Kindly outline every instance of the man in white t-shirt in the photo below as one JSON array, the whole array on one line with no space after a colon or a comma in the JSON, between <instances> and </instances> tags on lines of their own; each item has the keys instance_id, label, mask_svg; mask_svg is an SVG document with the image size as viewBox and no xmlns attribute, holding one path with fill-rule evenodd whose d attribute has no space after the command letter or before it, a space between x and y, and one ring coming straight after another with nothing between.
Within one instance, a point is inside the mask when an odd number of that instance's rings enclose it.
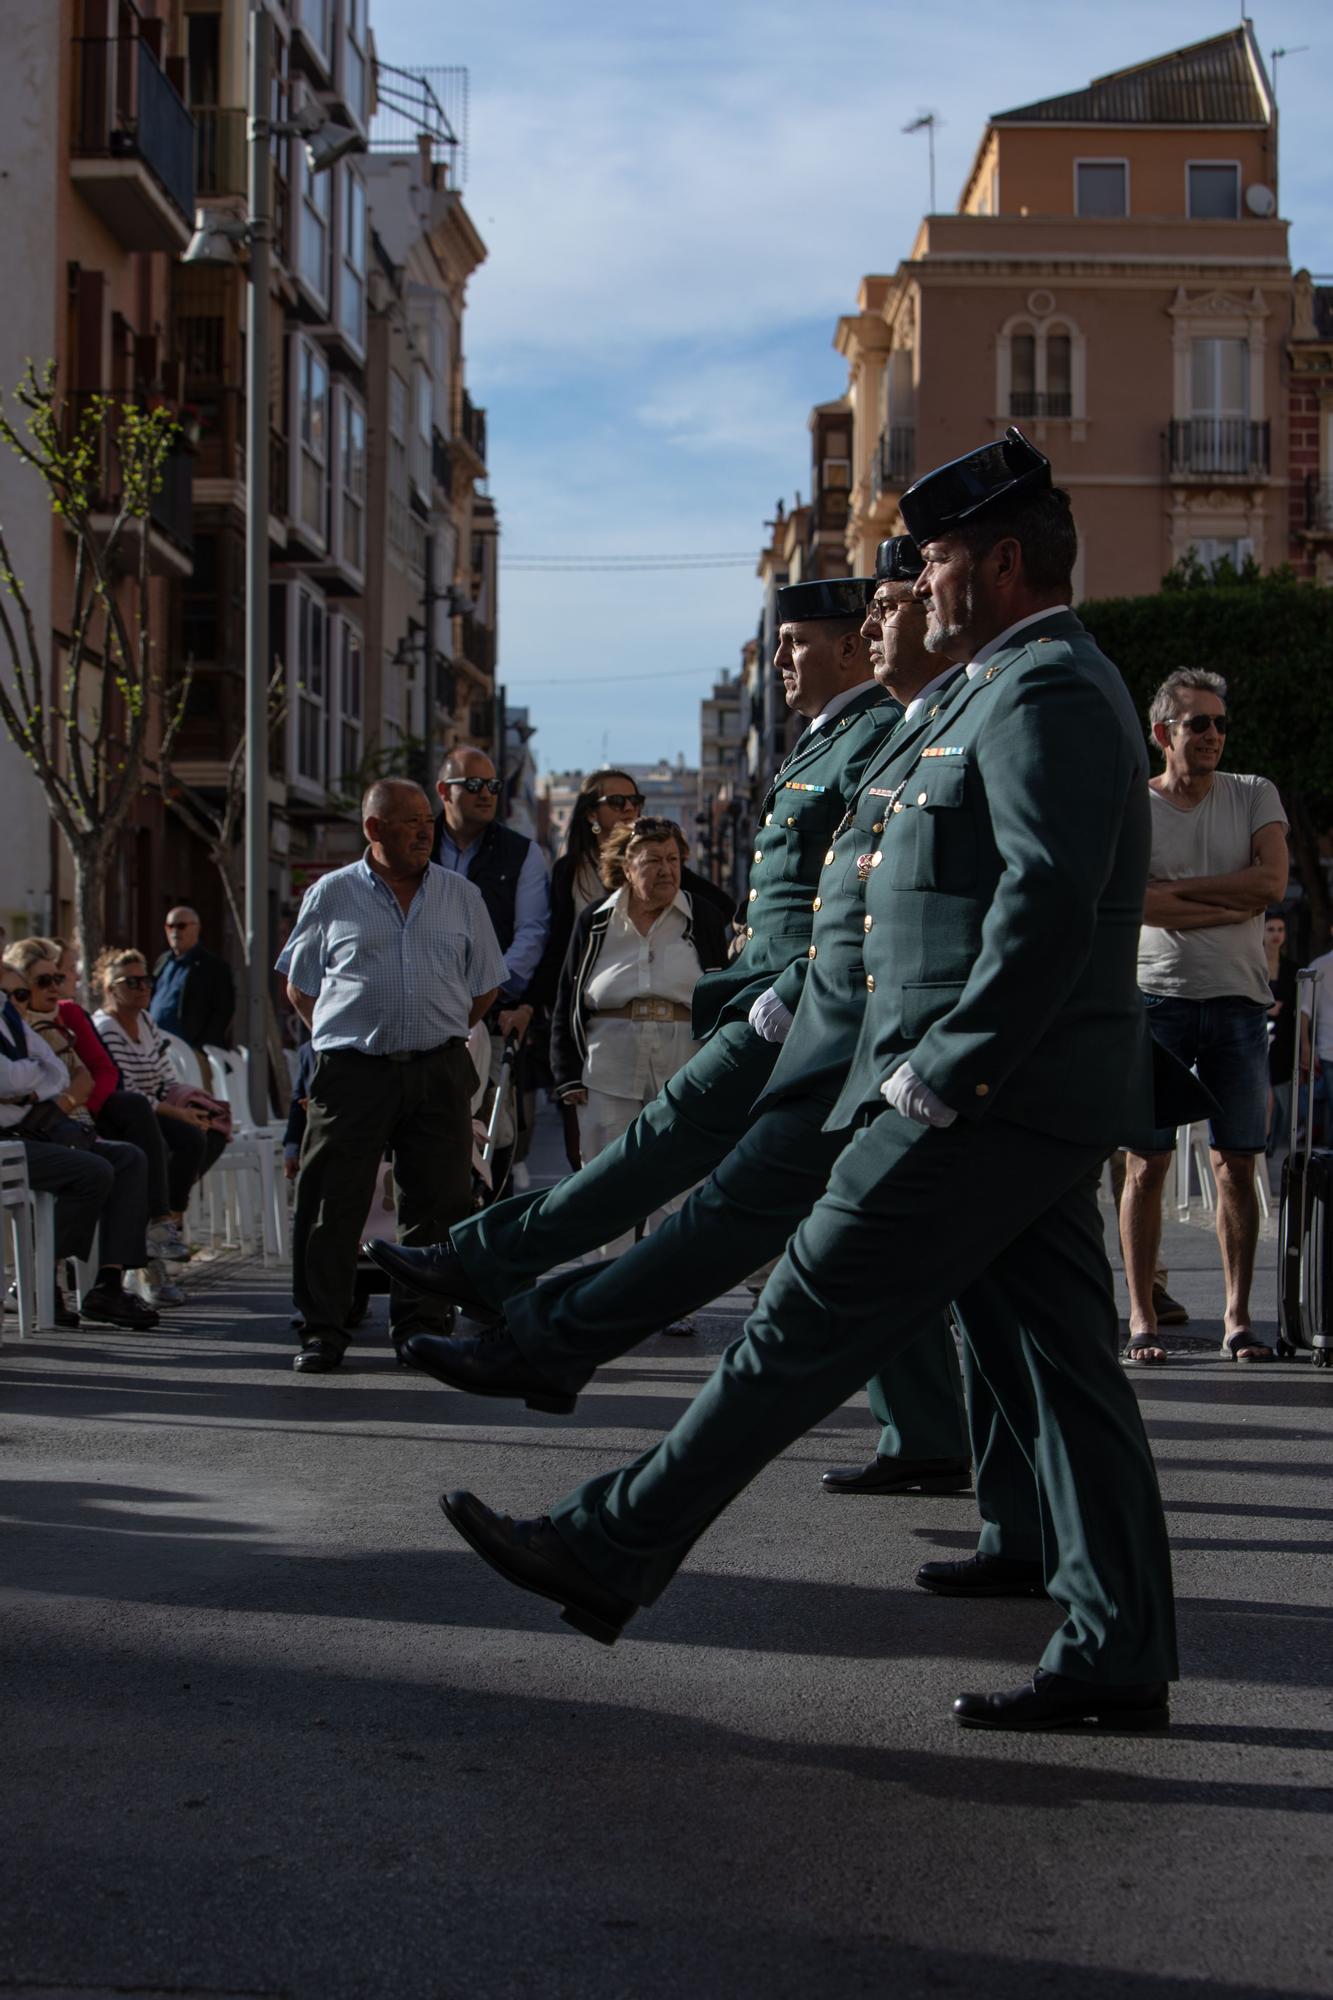
<instances>
[{"instance_id":1,"label":"man in white t-shirt","mask_svg":"<svg viewBox=\"0 0 1333 2000\"><path fill-rule=\"evenodd\" d=\"M1252 1338L1249 1301L1259 1226L1255 1165L1266 1144L1268 1077L1267 1013L1272 1003L1263 938L1264 913L1285 896L1288 867L1285 815L1276 788L1264 777L1219 772L1227 727L1226 682L1214 672L1184 669L1170 675L1155 694L1148 716L1165 768L1151 783L1152 852L1137 970L1153 1037L1197 1074L1220 1107L1210 1126L1211 1158L1218 1191L1217 1228L1226 1287L1223 1351L1236 1360L1271 1360L1272 1349ZM1174 1128L1157 1130L1147 1152L1129 1152L1119 1225L1130 1297L1129 1358L1142 1362L1165 1362L1152 1303L1152 1280L1160 1246L1161 1197L1175 1145Z\"/></svg>"}]
</instances>

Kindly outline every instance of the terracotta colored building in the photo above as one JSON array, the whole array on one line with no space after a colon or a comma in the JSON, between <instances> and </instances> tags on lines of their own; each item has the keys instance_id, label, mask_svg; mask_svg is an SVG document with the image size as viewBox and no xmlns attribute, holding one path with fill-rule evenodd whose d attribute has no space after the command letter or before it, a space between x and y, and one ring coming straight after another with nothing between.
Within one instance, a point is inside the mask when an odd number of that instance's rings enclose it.
<instances>
[{"instance_id":1,"label":"terracotta colored building","mask_svg":"<svg viewBox=\"0 0 1333 2000\"><path fill-rule=\"evenodd\" d=\"M1278 217L1276 126L1272 94L1252 32L1247 25L1056 96L996 114L987 124L954 214L926 216L896 272L863 279L856 312L840 321L835 343L847 359L854 439L847 535L849 566L864 569L878 539L901 526L897 498L915 475L1016 422L1050 455L1073 499L1084 545L1075 584L1080 597L1152 591L1185 550L1270 565L1286 558L1288 540L1286 343L1292 302L1286 223Z\"/></svg>"},{"instance_id":2,"label":"terracotta colored building","mask_svg":"<svg viewBox=\"0 0 1333 2000\"><path fill-rule=\"evenodd\" d=\"M1290 522L1289 560L1298 575L1326 585L1333 584L1333 282L1317 283L1303 270L1295 278L1293 319L1289 346Z\"/></svg>"}]
</instances>

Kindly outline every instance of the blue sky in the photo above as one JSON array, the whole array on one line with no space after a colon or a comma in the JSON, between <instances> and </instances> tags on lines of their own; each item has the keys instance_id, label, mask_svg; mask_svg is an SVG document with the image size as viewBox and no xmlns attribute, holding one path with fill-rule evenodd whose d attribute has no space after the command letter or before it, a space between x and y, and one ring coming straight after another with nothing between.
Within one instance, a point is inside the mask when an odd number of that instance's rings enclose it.
<instances>
[{"instance_id":1,"label":"blue sky","mask_svg":"<svg viewBox=\"0 0 1333 2000\"><path fill-rule=\"evenodd\" d=\"M752 565L658 574L504 572L504 555L585 558L758 551L775 499L809 489L809 407L842 392L846 376L830 338L863 273L896 268L929 201L926 142L899 129L923 109L937 110L937 207L953 207L987 116L1234 26L1239 12L1223 0L1119 0L1115 7L1023 0L932 15L896 0L806 0L620 0L498 0L464 9L432 0L370 0L380 56L408 68L464 63L471 73L470 163L465 199L491 254L471 284L465 332L470 393L487 407L490 474L502 524L500 671L511 701L531 707L544 769L698 754L698 701L754 628L758 601ZM1254 16L1261 48L1311 46L1278 65L1282 155L1281 213L1292 221L1292 263L1333 275L1327 112L1333 75L1333 7L1325 0L1283 0Z\"/></svg>"}]
</instances>

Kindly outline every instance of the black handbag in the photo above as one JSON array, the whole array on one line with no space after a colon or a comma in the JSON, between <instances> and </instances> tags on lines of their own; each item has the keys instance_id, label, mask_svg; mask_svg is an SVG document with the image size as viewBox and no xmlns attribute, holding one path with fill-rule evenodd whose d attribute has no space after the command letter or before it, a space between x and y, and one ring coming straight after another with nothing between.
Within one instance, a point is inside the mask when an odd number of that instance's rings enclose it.
<instances>
[{"instance_id":1,"label":"black handbag","mask_svg":"<svg viewBox=\"0 0 1333 2000\"><path fill-rule=\"evenodd\" d=\"M54 1099L46 1099L33 1104L16 1127L10 1128L13 1135L21 1139L68 1146L81 1150L90 1150L95 1146L97 1135L94 1129L60 1110Z\"/></svg>"}]
</instances>

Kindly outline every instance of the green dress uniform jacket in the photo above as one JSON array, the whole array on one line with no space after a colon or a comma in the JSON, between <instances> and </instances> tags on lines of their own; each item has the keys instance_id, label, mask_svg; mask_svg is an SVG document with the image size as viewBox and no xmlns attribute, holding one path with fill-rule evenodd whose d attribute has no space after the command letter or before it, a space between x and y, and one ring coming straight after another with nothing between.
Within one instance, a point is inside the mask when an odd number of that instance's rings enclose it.
<instances>
[{"instance_id":1,"label":"green dress uniform jacket","mask_svg":"<svg viewBox=\"0 0 1333 2000\"><path fill-rule=\"evenodd\" d=\"M744 1331L671 1433L631 1465L587 1481L548 1510L574 1555L610 1590L638 1604L652 1603L705 1530L763 1465L838 1407L876 1369L888 1369L952 1299L997 1405L1036 1482L1046 1591L1064 1617L1041 1659L1046 1670L1105 1683L1156 1682L1176 1674L1170 1564L1161 1501L1136 1399L1117 1361L1118 1324L1096 1188L1104 1153L1152 1116L1151 1064L1133 975L1148 859L1147 761L1143 733L1123 682L1071 613L1055 611L1016 634L971 681L954 683L927 729L900 737L875 780L886 789L883 835L868 874L864 939L866 1011L853 1063L826 1127L856 1130L838 1156L825 1193L792 1237ZM946 1129L918 1125L882 1104L880 1083L905 1059L960 1117Z\"/></svg>"},{"instance_id":2,"label":"green dress uniform jacket","mask_svg":"<svg viewBox=\"0 0 1333 2000\"><path fill-rule=\"evenodd\" d=\"M811 902L830 836L859 786L865 769L900 719L902 709L874 683L850 701L831 722L802 736L773 781L761 808L743 944L731 964L700 979L693 998L694 1033L704 1044L620 1138L553 1188L511 1198L454 1227L450 1239L475 1285L498 1306L557 1265L599 1247L708 1175L742 1135L777 1056L777 1047L758 1038L746 1020L753 1001L793 962L804 969L814 917Z\"/></svg>"}]
</instances>

